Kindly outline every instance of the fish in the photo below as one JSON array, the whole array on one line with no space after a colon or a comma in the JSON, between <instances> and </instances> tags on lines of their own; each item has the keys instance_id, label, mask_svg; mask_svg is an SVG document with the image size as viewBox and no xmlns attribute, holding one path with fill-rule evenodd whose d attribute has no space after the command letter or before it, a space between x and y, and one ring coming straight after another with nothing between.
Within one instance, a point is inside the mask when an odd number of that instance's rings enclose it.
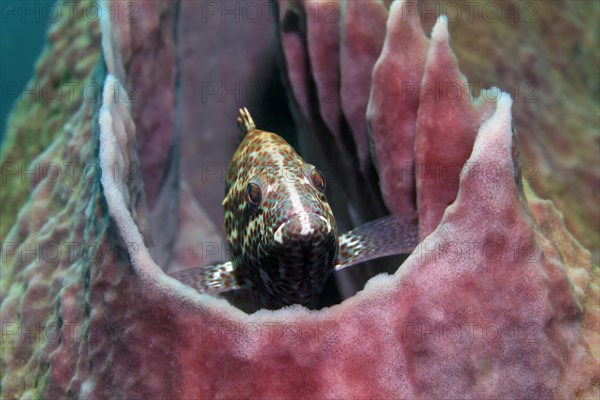
<instances>
[{"instance_id":1,"label":"fish","mask_svg":"<svg viewBox=\"0 0 600 400\"><path fill-rule=\"evenodd\" d=\"M371 221L339 236L335 218L326 196L327 183L324 174L317 167L304 161L291 145L275 133L258 129L247 109L243 107L237 120L242 141L234 152L226 178L225 196L222 204L225 212L224 226L233 259L223 263L185 269L169 275L202 293L216 294L237 289L250 289L257 306L275 310L292 304L313 305L323 291L327 279L335 271L373 259L396 254L410 254L417 245L418 231L412 219L392 215Z\"/></svg>"}]
</instances>

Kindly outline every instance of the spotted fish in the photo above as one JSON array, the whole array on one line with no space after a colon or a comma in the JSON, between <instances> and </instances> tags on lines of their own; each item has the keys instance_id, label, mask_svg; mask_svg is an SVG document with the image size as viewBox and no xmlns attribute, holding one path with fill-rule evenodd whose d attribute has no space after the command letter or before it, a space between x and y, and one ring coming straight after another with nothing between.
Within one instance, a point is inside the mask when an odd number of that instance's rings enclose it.
<instances>
[{"instance_id":1,"label":"spotted fish","mask_svg":"<svg viewBox=\"0 0 600 400\"><path fill-rule=\"evenodd\" d=\"M336 270L382 256L412 252L417 243L417 232L414 222L391 216L370 222L339 236L334 216L325 195L326 181L320 170L304 161L288 143L277 134L257 129L246 108L240 110L238 122L243 138L232 158L226 182L225 198L223 202L225 213L225 228L233 259L221 264L188 269L172 273L173 277L201 292L213 294L240 288L249 288L259 306L274 309L293 304L311 305L322 292L327 278Z\"/></svg>"}]
</instances>

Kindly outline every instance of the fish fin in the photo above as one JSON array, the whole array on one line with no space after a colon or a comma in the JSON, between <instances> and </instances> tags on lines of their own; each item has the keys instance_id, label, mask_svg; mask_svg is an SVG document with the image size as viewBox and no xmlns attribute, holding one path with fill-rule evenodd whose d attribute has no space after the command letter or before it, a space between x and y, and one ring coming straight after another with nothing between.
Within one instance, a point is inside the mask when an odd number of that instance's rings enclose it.
<instances>
[{"instance_id":1,"label":"fish fin","mask_svg":"<svg viewBox=\"0 0 600 400\"><path fill-rule=\"evenodd\" d=\"M245 107L239 110L240 114L241 115L237 118L237 122L240 129L240 136L243 137L248 133L256 129L255 124L247 108Z\"/></svg>"},{"instance_id":2,"label":"fish fin","mask_svg":"<svg viewBox=\"0 0 600 400\"><path fill-rule=\"evenodd\" d=\"M190 286L202 293L207 293L214 294L241 288L243 287L236 273L233 262L229 261L224 263L185 269L170 274L170 276L189 286Z\"/></svg>"},{"instance_id":3,"label":"fish fin","mask_svg":"<svg viewBox=\"0 0 600 400\"><path fill-rule=\"evenodd\" d=\"M392 215L366 223L340 236L339 241L339 250L335 265L335 270L339 270L349 266L367 261L373 259L391 255L402 254L410 254L418 244L418 230L416 222L414 218L407 218Z\"/></svg>"}]
</instances>

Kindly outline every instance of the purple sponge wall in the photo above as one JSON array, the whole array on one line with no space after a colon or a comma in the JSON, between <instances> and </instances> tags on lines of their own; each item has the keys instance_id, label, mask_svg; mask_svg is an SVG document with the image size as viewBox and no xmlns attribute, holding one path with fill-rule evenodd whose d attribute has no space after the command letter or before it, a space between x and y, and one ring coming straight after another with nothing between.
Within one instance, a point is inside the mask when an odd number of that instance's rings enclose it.
<instances>
[{"instance_id":1,"label":"purple sponge wall","mask_svg":"<svg viewBox=\"0 0 600 400\"><path fill-rule=\"evenodd\" d=\"M94 70L80 68L81 79L101 87L101 96L57 109L61 118L48 145L27 163L80 166L71 179L43 175L15 193L21 209L3 238L0 319L2 324L1 385L3 398L406 398L597 398L600 390L600 296L598 267L592 264L592 256L571 235L554 203L538 198L528 181L519 146L528 131L514 128L524 105L514 96L491 90L471 98L451 47L447 21L440 17L429 36L407 2L282 2L271 14L273 26L238 24L238 48L249 62L227 73L228 79L266 79L259 71L274 58L275 46L254 40L277 37L287 90L305 88L289 99L300 142L310 156L336 158L344 188L345 224L368 219L379 201L395 214L417 214L422 242L394 274L374 276L360 292L338 304L315 312L299 306L248 314L219 299L201 294L169 277L163 272L220 258L203 245L221 241L217 206L204 207L222 194L219 182L200 179L192 156L214 155L213 165L235 145L235 101L211 104L222 141L203 131L192 145L194 125L208 113L193 92L221 78L202 77L211 61L189 53L206 41L186 18L211 15L212 9L190 9L192 2L140 2L137 24L113 17L100 20L103 62ZM98 58L99 40L86 42L51 42L33 78L40 80L76 65L55 63L51 54L83 54ZM41 133L47 107L19 106L9 126L8 137L20 137L27 128ZM98 37L98 27L81 18L54 27L54 34L88 29ZM3 169L19 150L11 138L2 156ZM215 32L225 28L213 20Z\"/></svg>"}]
</instances>

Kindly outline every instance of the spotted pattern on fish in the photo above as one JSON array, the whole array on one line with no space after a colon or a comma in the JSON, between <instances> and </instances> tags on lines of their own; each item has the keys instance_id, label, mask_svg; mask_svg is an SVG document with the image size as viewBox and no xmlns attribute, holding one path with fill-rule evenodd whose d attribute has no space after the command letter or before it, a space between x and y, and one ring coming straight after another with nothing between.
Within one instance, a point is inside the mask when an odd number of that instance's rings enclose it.
<instances>
[{"instance_id":1,"label":"spotted pattern on fish","mask_svg":"<svg viewBox=\"0 0 600 400\"><path fill-rule=\"evenodd\" d=\"M321 293L328 277L336 270L371 259L388 255L412 252L417 242L417 232L414 223L397 217L388 217L370 222L339 237L334 216L325 196L325 178L316 167L305 162L285 140L274 133L257 129L247 110L242 108L238 121L243 138L233 156L227 176L224 204L225 228L234 259L226 263L183 270L171 275L202 292L215 293L245 287L251 289L258 306L274 309L293 304L312 305Z\"/></svg>"},{"instance_id":2,"label":"spotted pattern on fish","mask_svg":"<svg viewBox=\"0 0 600 400\"><path fill-rule=\"evenodd\" d=\"M416 228L416 223L415 219L396 216L389 216L366 223L340 236L338 256L335 263L335 271L339 270L349 266L386 256L401 254L411 254L418 242L418 232Z\"/></svg>"},{"instance_id":3,"label":"spotted pattern on fish","mask_svg":"<svg viewBox=\"0 0 600 400\"><path fill-rule=\"evenodd\" d=\"M183 283L192 287L203 293L216 294L225 291L231 290L238 287L238 282L240 278L237 275L232 261L198 268L191 268L176 272L174 276Z\"/></svg>"}]
</instances>

